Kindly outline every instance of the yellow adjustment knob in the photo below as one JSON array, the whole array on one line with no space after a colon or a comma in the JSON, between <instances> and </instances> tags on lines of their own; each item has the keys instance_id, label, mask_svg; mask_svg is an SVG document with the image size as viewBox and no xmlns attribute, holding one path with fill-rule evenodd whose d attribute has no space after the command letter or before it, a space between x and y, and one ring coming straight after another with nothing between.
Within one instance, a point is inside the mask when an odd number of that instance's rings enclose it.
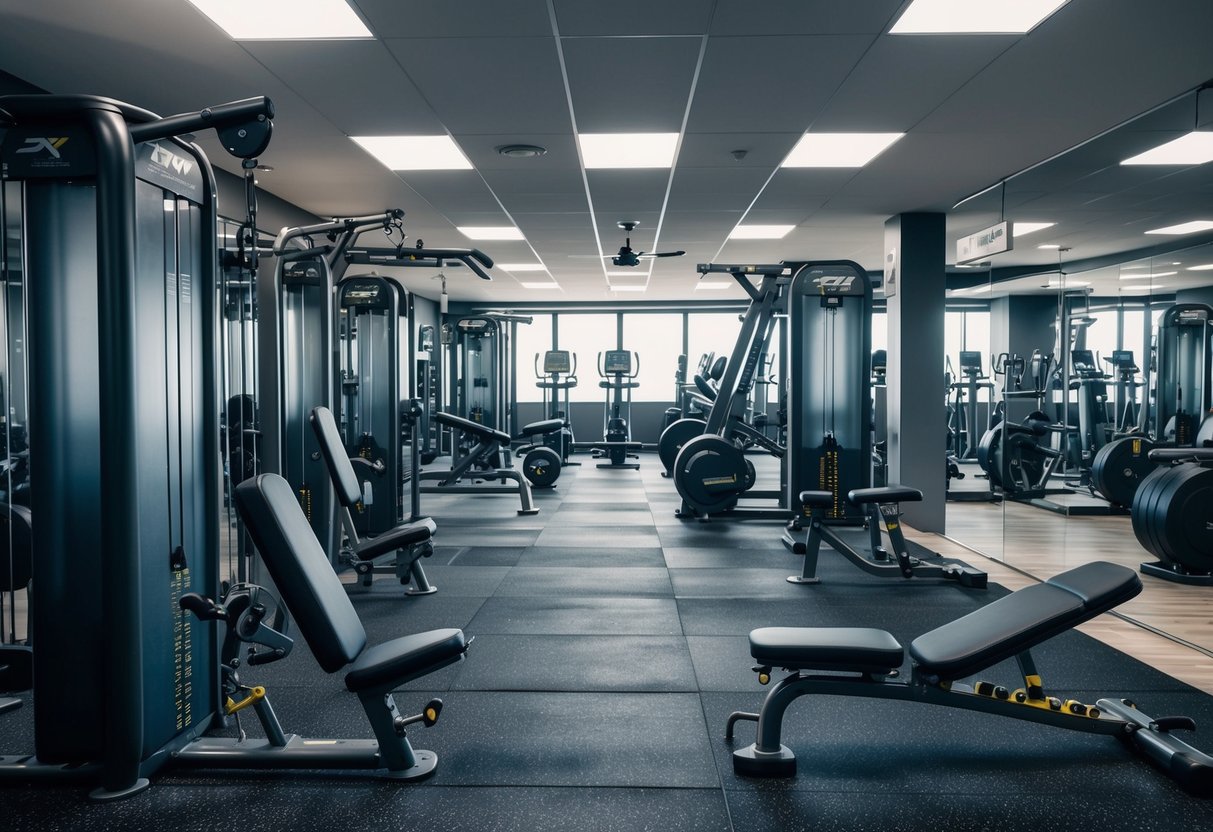
<instances>
[{"instance_id":1,"label":"yellow adjustment knob","mask_svg":"<svg viewBox=\"0 0 1213 832\"><path fill-rule=\"evenodd\" d=\"M433 721L437 720L438 716L437 710L432 707L427 707L425 711L425 715L428 720Z\"/></svg>"},{"instance_id":2,"label":"yellow adjustment knob","mask_svg":"<svg viewBox=\"0 0 1213 832\"><path fill-rule=\"evenodd\" d=\"M769 684L770 680L770 673L759 673L758 678L760 684L765 685Z\"/></svg>"},{"instance_id":3,"label":"yellow adjustment knob","mask_svg":"<svg viewBox=\"0 0 1213 832\"><path fill-rule=\"evenodd\" d=\"M250 691L248 696L238 702L229 697L225 705L225 710L227 715L231 715L250 706L255 704L265 698L266 694L266 689L262 686L255 686Z\"/></svg>"}]
</instances>

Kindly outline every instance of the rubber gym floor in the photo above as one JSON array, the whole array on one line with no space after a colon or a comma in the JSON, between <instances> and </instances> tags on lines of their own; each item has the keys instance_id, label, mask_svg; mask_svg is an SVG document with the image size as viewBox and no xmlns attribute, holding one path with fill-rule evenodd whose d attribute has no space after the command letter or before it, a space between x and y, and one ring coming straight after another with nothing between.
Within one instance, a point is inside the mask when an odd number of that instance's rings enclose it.
<instances>
[{"instance_id":1,"label":"rubber gym floor","mask_svg":"<svg viewBox=\"0 0 1213 832\"><path fill-rule=\"evenodd\" d=\"M403 712L413 713L432 695L446 703L439 726L409 732L414 745L439 752L439 771L423 784L398 786L355 773L160 773L146 793L113 805L91 805L80 787L0 789L0 825L12 830L230 830L234 828L390 830L822 830L1146 830L1213 829L1213 803L1185 795L1173 782L1112 739L931 706L833 697L800 699L788 712L784 740L799 757L799 774L791 781L754 781L735 778L722 729L731 710L756 710L764 693L753 672L745 635L759 625L887 627L904 643L1005 593L999 586L977 592L946 583L914 583L870 578L823 549L820 587L787 584L800 559L782 549L778 523L682 522L673 517L678 497L653 456L643 455L641 471L598 470L589 462L563 472L556 490L536 492L540 515L515 517L516 497L426 495L423 506L439 523L435 555L424 563L438 594L405 599L391 575L352 597L373 642L433 627L460 627L477 638L465 661L411 684L397 698ZM1048 690L1091 702L1103 695L1127 695L1154 716L1181 713L1213 726L1213 699L1077 632L1069 632L1035 651ZM286 730L314 737L370 737L365 717L339 676L324 675L301 640L287 660L245 673L245 681L266 685ZM31 707L0 720L0 749L30 746ZM1014 687L1017 668L1009 662L982 676ZM741 723L738 745L753 741L753 724Z\"/></svg>"}]
</instances>

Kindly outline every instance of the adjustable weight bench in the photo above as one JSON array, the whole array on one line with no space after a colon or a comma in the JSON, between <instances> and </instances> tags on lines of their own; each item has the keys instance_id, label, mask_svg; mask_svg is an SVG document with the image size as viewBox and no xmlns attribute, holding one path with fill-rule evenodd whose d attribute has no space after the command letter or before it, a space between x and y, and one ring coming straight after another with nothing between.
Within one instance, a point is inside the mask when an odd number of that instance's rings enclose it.
<instances>
[{"instance_id":1,"label":"adjustable weight bench","mask_svg":"<svg viewBox=\"0 0 1213 832\"><path fill-rule=\"evenodd\" d=\"M392 571L403 585L413 584L412 588L406 590L407 595L427 595L438 591L428 580L419 559L434 554L431 539L437 528L432 519L424 518L397 526L374 537L363 540L358 536L351 512L360 504L362 493L353 465L357 463L380 473L385 469L381 461L372 463L360 458L348 458L333 415L326 407L319 406L312 409L310 420L340 506L340 518L348 543L342 550L342 559L353 567L361 577L363 586L370 586L376 571ZM389 566L379 562L389 557L394 560Z\"/></svg>"},{"instance_id":2,"label":"adjustable weight bench","mask_svg":"<svg viewBox=\"0 0 1213 832\"><path fill-rule=\"evenodd\" d=\"M510 435L478 423L448 413L438 412L432 417L441 425L469 435L477 442L466 455L455 458L450 471L423 471L418 474L421 493L518 493L521 503L520 515L533 515L540 512L534 505L530 485L519 472L506 466L505 453L512 441ZM458 484L465 478L485 480L483 484ZM513 480L517 485L504 485L505 480ZM427 481L437 481L437 485L423 485ZM489 484L493 480L501 480L501 485Z\"/></svg>"},{"instance_id":3,"label":"adjustable weight bench","mask_svg":"<svg viewBox=\"0 0 1213 832\"><path fill-rule=\"evenodd\" d=\"M330 674L345 669L345 688L358 696L375 735L376 740L309 740L283 732L263 687L243 684L238 677L242 670L287 657L293 641L285 634L285 616L275 615L268 624L262 588L245 584L233 586L221 603L187 592L180 605L202 619L226 622L222 655L224 716L236 716L247 707L253 710L265 731L266 739L206 737L193 741L173 754L174 762L206 768L386 769L385 777L403 781L425 778L436 769L437 754L413 748L407 738L407 726L420 722L429 727L436 723L442 708L441 700L431 700L418 716L400 716L392 692L406 683L462 660L471 642L460 629L448 628L407 635L368 647L366 632L287 481L275 474L263 474L242 482L235 490L236 505L247 530L272 579L321 668ZM248 648L252 645L268 646L268 652Z\"/></svg>"},{"instance_id":4,"label":"adjustable weight bench","mask_svg":"<svg viewBox=\"0 0 1213 832\"><path fill-rule=\"evenodd\" d=\"M812 509L809 529L803 543L794 539L790 530L784 534L784 542L793 552L804 555L802 574L787 577L789 583L820 584L817 568L821 543L825 542L859 568L877 577L926 578L950 579L970 588L986 588L987 574L963 562L936 555L930 561L911 556L900 528L900 502L921 501L923 496L920 490L898 485L884 487L853 489L845 496L850 503L861 508L867 515L872 554L870 559L836 533L823 517L827 509L837 507L838 495L831 491L803 490L798 497L803 506ZM883 548L880 529L884 526L894 551L892 555Z\"/></svg>"},{"instance_id":5,"label":"adjustable weight bench","mask_svg":"<svg viewBox=\"0 0 1213 832\"><path fill-rule=\"evenodd\" d=\"M735 712L727 719L726 740L732 741L737 721L757 721L757 742L733 753L734 771L741 776L790 777L796 772L796 756L780 742L784 712L796 698L816 694L903 700L966 709L1080 731L1115 736L1131 743L1192 793L1213 795L1213 759L1174 736L1176 729L1195 730L1195 722L1185 717L1150 718L1125 699L1101 699L1093 706L1047 695L1029 649L1135 597L1142 589L1137 573L1120 565L1097 561L1062 573L1040 584L1024 588L915 639L908 648L913 667L910 680L896 680L906 652L888 631L865 628L763 628L750 632L750 645L760 683L768 684L773 666L792 671L771 689L758 714ZM1012 657L1017 658L1024 686L1014 691L980 680L972 686L958 682Z\"/></svg>"}]
</instances>

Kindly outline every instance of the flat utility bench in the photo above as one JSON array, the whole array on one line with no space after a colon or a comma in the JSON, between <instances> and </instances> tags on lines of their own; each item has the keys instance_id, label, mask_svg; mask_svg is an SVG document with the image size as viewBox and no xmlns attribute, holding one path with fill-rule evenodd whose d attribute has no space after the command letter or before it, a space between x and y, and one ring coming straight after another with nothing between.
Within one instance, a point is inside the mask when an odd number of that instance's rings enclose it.
<instances>
[{"instance_id":1,"label":"flat utility bench","mask_svg":"<svg viewBox=\"0 0 1213 832\"><path fill-rule=\"evenodd\" d=\"M380 769L381 776L398 781L418 780L434 772L438 755L413 748L406 735L409 725L434 726L442 709L442 700L432 699L419 714L406 717L398 712L393 693L407 683L462 660L471 643L460 629L448 628L408 634L371 646L356 611L315 536L291 486L277 474L263 474L243 481L235 490L235 503L252 541L320 667L329 674L345 669L345 689L357 695L376 739L306 739L283 731L264 687L242 683L241 672L287 657L294 642L286 633L287 616L281 606L270 616L266 589L250 584L234 584L219 601L188 592L179 604L203 620L224 623L222 655L224 715L239 721L242 710L251 709L263 728L266 738L250 738L202 737L173 752L173 763L203 768L285 769Z\"/></svg>"},{"instance_id":2,"label":"flat utility bench","mask_svg":"<svg viewBox=\"0 0 1213 832\"><path fill-rule=\"evenodd\" d=\"M896 680L906 652L888 631L864 628L763 628L750 632L750 645L760 683L767 684L774 666L792 671L771 689L758 714L735 712L728 719L725 739L731 741L737 721L757 721L757 742L733 753L734 771L741 776L788 777L796 774L796 757L780 740L786 708L801 695L814 694L905 700L983 712L1072 730L1115 736L1132 744L1193 794L1213 795L1213 759L1177 738L1173 730L1195 730L1195 722L1185 717L1150 718L1125 699L1101 699L1093 706L1047 695L1029 649L1139 595L1142 584L1134 571L1119 565L1096 561L1062 573L1045 582L1019 590L915 639L908 648L913 670L908 681ZM1023 678L1023 687L1015 691L982 680L971 686L958 682L1014 656Z\"/></svg>"},{"instance_id":3,"label":"flat utility bench","mask_svg":"<svg viewBox=\"0 0 1213 832\"><path fill-rule=\"evenodd\" d=\"M358 464L368 467L377 473L385 471L383 461L370 462L359 457L350 458L347 454L332 413L325 407L319 406L312 409L310 420L340 506L340 518L347 542L342 548L342 560L353 567L361 577L363 586L370 586L376 571L394 572L402 585L414 584L405 593L409 595L427 595L438 591L428 580L419 559L433 555L432 535L436 532L436 525L431 518L422 518L396 526L371 538L360 539L351 514L362 501L362 492L353 465Z\"/></svg>"},{"instance_id":4,"label":"flat utility bench","mask_svg":"<svg viewBox=\"0 0 1213 832\"><path fill-rule=\"evenodd\" d=\"M538 515L539 509L535 507L529 482L517 471L509 466L507 453L513 439L509 434L470 420L446 413L434 413L434 418L440 425L468 435L476 442L466 454L454 458L451 468L447 471L423 471L419 475L421 493L518 493L521 503L520 515ZM560 419L539 421L526 426L521 436L530 437L560 429L563 425ZM437 481L437 485L425 486L425 481ZM482 481L460 484L465 479ZM517 485L506 485L505 480L513 480Z\"/></svg>"},{"instance_id":5,"label":"flat utility bench","mask_svg":"<svg viewBox=\"0 0 1213 832\"><path fill-rule=\"evenodd\" d=\"M787 577L789 583L820 584L817 568L821 542L825 542L859 568L877 577L950 579L970 588L986 588L987 574L963 562L936 555L929 560L911 556L900 528L900 502L922 501L922 491L896 484L884 487L853 489L845 497L852 504L861 508L866 515L872 553L871 557L865 556L839 535L823 516L829 508L836 507L840 496L830 491L809 490L800 492L799 499L804 508L811 510L809 530L803 543L793 537L790 529L784 534L784 542L792 551L805 556L801 574ZM887 531L893 551L892 556L882 545L881 526Z\"/></svg>"}]
</instances>

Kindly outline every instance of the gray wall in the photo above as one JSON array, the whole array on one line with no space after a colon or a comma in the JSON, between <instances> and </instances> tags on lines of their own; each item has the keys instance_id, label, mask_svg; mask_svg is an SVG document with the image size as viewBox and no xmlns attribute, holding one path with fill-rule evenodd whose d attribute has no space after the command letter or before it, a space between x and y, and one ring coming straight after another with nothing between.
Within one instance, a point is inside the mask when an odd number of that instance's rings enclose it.
<instances>
[{"instance_id":1,"label":"gray wall","mask_svg":"<svg viewBox=\"0 0 1213 832\"><path fill-rule=\"evenodd\" d=\"M1176 292L1176 299L1177 303L1203 303L1213 306L1213 286L1184 290Z\"/></svg>"},{"instance_id":2,"label":"gray wall","mask_svg":"<svg viewBox=\"0 0 1213 832\"><path fill-rule=\"evenodd\" d=\"M1027 360L1033 351L1038 349L1047 354L1054 352L1056 336L1054 326L1058 305L1057 297L1053 295L1032 295L1028 296L1011 296L994 299L991 303L991 338L990 351L996 356L1004 352L1021 355ZM1012 400L1009 409L1010 421L1020 421L1035 408L1035 403L1030 400ZM995 398L1001 393L1001 380L996 379ZM993 367L986 369L993 376Z\"/></svg>"}]
</instances>

